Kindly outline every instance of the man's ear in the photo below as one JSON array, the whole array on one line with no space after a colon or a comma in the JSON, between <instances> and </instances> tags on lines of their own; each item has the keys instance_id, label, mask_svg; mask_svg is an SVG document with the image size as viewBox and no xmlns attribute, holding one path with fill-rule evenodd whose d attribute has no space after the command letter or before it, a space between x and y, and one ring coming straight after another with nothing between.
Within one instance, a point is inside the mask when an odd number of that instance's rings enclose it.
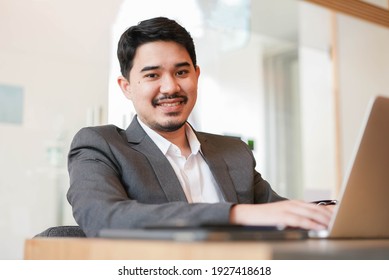
<instances>
[{"instance_id":1,"label":"man's ear","mask_svg":"<svg viewBox=\"0 0 389 280\"><path fill-rule=\"evenodd\" d=\"M198 79L200 75L200 68L197 64L196 69L196 73Z\"/></svg>"},{"instance_id":2,"label":"man's ear","mask_svg":"<svg viewBox=\"0 0 389 280\"><path fill-rule=\"evenodd\" d=\"M125 95L130 101L132 96L131 93L130 84L128 80L124 77L123 76L119 76L117 80L120 87L124 95Z\"/></svg>"}]
</instances>

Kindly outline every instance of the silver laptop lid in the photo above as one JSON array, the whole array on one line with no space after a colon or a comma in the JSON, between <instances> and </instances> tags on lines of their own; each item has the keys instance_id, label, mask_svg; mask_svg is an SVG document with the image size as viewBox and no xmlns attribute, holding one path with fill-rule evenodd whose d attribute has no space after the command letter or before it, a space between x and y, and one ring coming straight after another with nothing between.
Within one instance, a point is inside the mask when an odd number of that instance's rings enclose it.
<instances>
[{"instance_id":1,"label":"silver laptop lid","mask_svg":"<svg viewBox=\"0 0 389 280\"><path fill-rule=\"evenodd\" d=\"M354 152L354 158L345 178L339 198L339 204L336 209L329 228L329 238L376 238L389 237L389 98L378 96L371 101L362 130Z\"/></svg>"}]
</instances>

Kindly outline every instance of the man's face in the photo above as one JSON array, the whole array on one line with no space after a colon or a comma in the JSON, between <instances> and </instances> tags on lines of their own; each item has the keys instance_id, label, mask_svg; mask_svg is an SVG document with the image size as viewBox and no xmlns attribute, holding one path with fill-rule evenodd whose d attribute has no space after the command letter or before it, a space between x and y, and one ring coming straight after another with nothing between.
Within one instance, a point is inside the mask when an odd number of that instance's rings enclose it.
<instances>
[{"instance_id":1,"label":"man's face","mask_svg":"<svg viewBox=\"0 0 389 280\"><path fill-rule=\"evenodd\" d=\"M139 118L147 125L154 130L158 132L168 132L175 131L180 128L185 123L195 104L197 97L197 91L198 79L200 72L198 66L195 70L191 59L186 49L182 46L174 42L157 41L144 44L138 47L129 76L129 80L124 79L123 77L119 78L119 84L127 98L132 101Z\"/></svg>"}]
</instances>

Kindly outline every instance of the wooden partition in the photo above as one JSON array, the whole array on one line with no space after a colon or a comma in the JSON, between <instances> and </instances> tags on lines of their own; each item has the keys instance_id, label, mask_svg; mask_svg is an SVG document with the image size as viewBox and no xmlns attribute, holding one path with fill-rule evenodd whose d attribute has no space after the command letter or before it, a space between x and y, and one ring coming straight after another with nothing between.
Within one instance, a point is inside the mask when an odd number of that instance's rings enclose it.
<instances>
[{"instance_id":1,"label":"wooden partition","mask_svg":"<svg viewBox=\"0 0 389 280\"><path fill-rule=\"evenodd\" d=\"M305 0L305 1L317 4L326 7L335 11L343 13L360 18L361 19L369 21L384 26L389 27L389 9L385 9L380 7L363 1L355 0Z\"/></svg>"}]
</instances>

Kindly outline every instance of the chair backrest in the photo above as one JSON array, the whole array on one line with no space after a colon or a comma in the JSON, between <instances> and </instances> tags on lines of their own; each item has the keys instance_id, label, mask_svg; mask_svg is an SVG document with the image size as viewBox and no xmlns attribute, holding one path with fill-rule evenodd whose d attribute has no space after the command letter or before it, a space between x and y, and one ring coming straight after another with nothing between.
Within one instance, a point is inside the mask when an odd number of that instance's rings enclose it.
<instances>
[{"instance_id":1,"label":"chair backrest","mask_svg":"<svg viewBox=\"0 0 389 280\"><path fill-rule=\"evenodd\" d=\"M51 227L40 233L34 236L34 238L39 237L86 237L85 233L82 230L79 226L58 226L54 227Z\"/></svg>"}]
</instances>

